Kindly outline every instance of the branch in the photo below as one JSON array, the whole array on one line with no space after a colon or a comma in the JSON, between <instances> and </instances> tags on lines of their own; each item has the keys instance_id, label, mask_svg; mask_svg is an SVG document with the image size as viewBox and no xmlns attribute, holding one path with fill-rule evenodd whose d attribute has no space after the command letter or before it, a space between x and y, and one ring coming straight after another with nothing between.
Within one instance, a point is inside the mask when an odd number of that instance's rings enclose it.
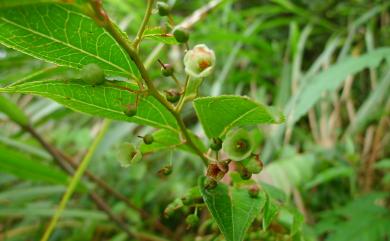
<instances>
[{"instance_id":1,"label":"branch","mask_svg":"<svg viewBox=\"0 0 390 241\"><path fill-rule=\"evenodd\" d=\"M152 11L154 0L148 0L145 14L143 20L133 43L133 47L137 50L142 39L143 35L144 32L149 21Z\"/></svg>"}]
</instances>

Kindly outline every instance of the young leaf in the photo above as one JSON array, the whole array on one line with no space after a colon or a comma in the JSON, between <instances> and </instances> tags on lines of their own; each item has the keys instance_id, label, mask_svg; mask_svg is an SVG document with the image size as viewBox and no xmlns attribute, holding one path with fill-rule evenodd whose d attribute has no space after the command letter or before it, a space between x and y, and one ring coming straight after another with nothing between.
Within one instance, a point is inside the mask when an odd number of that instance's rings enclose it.
<instances>
[{"instance_id":1,"label":"young leaf","mask_svg":"<svg viewBox=\"0 0 390 241\"><path fill-rule=\"evenodd\" d=\"M113 38L113 37L89 17L81 13L74 7L70 5L52 4L35 4L37 5L21 6L10 8L0 9L0 43L4 45L40 59L60 65L80 69L85 65L92 63L96 63L104 70L107 75L122 76L138 76L138 72L135 65L124 51Z\"/></svg>"},{"instance_id":2,"label":"young leaf","mask_svg":"<svg viewBox=\"0 0 390 241\"><path fill-rule=\"evenodd\" d=\"M256 217L260 212L264 206L266 201L266 197L264 192L260 192L257 198L251 198L247 190L234 187L229 187L223 183L219 183L216 188L207 191L204 187L205 178L201 178L199 183L202 195L205 202L213 217L217 223L226 240L229 241L240 241L244 240L246 232Z\"/></svg>"},{"instance_id":3,"label":"young leaf","mask_svg":"<svg viewBox=\"0 0 390 241\"><path fill-rule=\"evenodd\" d=\"M272 201L270 196L267 195L267 198L266 203L264 208L263 217L263 230L267 230L267 229L273 220L276 216L279 210L279 207Z\"/></svg>"},{"instance_id":4,"label":"young leaf","mask_svg":"<svg viewBox=\"0 0 390 241\"><path fill-rule=\"evenodd\" d=\"M204 129L206 134L209 138L222 136L230 129L237 126L243 126L259 124L272 124L284 122L284 118L282 113L274 110L273 108L265 106L254 101L247 97L241 96L230 96L209 97L202 97L194 100L194 107L198 117Z\"/></svg>"},{"instance_id":5,"label":"young leaf","mask_svg":"<svg viewBox=\"0 0 390 241\"><path fill-rule=\"evenodd\" d=\"M111 82L104 85L95 86L87 84L81 81L76 80L67 82L55 80L49 80L47 81L38 81L25 83L0 89L0 92L6 92L32 94L47 97L71 109L96 116L119 120L122 120L155 127L169 129L175 132L177 131L177 123L172 114L161 104L154 98L150 96L146 97L141 96L137 110L137 114L133 117L128 117L122 112L125 105L135 102L136 94L133 92L138 89L135 84L124 82Z\"/></svg>"}]
</instances>

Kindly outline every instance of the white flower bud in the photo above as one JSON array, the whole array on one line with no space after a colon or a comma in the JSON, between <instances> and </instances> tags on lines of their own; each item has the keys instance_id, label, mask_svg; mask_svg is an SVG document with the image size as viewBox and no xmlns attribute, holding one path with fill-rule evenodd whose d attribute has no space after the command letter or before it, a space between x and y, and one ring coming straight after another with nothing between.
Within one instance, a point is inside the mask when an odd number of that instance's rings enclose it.
<instances>
[{"instance_id":1,"label":"white flower bud","mask_svg":"<svg viewBox=\"0 0 390 241\"><path fill-rule=\"evenodd\" d=\"M203 78L209 76L212 72L215 66L215 55L213 50L209 49L206 45L202 44L198 44L200 45L197 45L192 49L187 52L184 57L185 72L192 77L197 78Z\"/></svg>"}]
</instances>

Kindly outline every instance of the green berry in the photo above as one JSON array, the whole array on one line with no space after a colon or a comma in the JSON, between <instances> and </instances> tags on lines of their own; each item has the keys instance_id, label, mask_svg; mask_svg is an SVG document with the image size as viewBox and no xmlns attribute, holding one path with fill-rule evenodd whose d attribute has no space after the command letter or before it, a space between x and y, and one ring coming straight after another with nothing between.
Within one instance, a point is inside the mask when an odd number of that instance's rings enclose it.
<instances>
[{"instance_id":1,"label":"green berry","mask_svg":"<svg viewBox=\"0 0 390 241\"><path fill-rule=\"evenodd\" d=\"M161 72L163 76L168 77L173 75L174 71L174 69L172 65L170 64L164 64L163 68L162 66L161 68Z\"/></svg>"},{"instance_id":2,"label":"green berry","mask_svg":"<svg viewBox=\"0 0 390 241\"><path fill-rule=\"evenodd\" d=\"M251 178L252 174L249 170L245 168L241 168L240 170L239 168L240 177L244 180L249 180Z\"/></svg>"},{"instance_id":3,"label":"green berry","mask_svg":"<svg viewBox=\"0 0 390 241\"><path fill-rule=\"evenodd\" d=\"M168 4L164 2L161 1L157 2L158 15L159 14L161 16L168 16L170 14L171 10L171 6Z\"/></svg>"},{"instance_id":4,"label":"green berry","mask_svg":"<svg viewBox=\"0 0 390 241\"><path fill-rule=\"evenodd\" d=\"M181 94L176 90L174 89L170 89L172 90L165 91L166 97L167 100L172 103L176 103L180 98Z\"/></svg>"},{"instance_id":5,"label":"green berry","mask_svg":"<svg viewBox=\"0 0 390 241\"><path fill-rule=\"evenodd\" d=\"M192 215L188 215L186 219L186 223L191 227L197 226L199 223L199 217L195 214L190 214Z\"/></svg>"},{"instance_id":6,"label":"green berry","mask_svg":"<svg viewBox=\"0 0 390 241\"><path fill-rule=\"evenodd\" d=\"M210 143L210 148L215 151L219 151L222 147L222 140L219 138L212 138L211 145Z\"/></svg>"},{"instance_id":7,"label":"green berry","mask_svg":"<svg viewBox=\"0 0 390 241\"><path fill-rule=\"evenodd\" d=\"M211 178L207 178L204 184L204 188L208 190L211 190L217 187L218 184L216 180L215 182L215 180Z\"/></svg>"},{"instance_id":8,"label":"green berry","mask_svg":"<svg viewBox=\"0 0 390 241\"><path fill-rule=\"evenodd\" d=\"M251 173L256 174L260 173L263 168L263 162L260 160L259 155L252 155L252 156L242 161L243 166L251 172Z\"/></svg>"},{"instance_id":9,"label":"green berry","mask_svg":"<svg viewBox=\"0 0 390 241\"><path fill-rule=\"evenodd\" d=\"M177 42L182 43L184 43L188 41L189 39L189 31L186 29L179 26L177 27L173 30L173 34Z\"/></svg>"},{"instance_id":10,"label":"green berry","mask_svg":"<svg viewBox=\"0 0 390 241\"><path fill-rule=\"evenodd\" d=\"M123 109L124 114L129 117L132 117L136 115L137 113L137 105L133 104L130 104L126 105Z\"/></svg>"},{"instance_id":11,"label":"green berry","mask_svg":"<svg viewBox=\"0 0 390 241\"><path fill-rule=\"evenodd\" d=\"M149 145L153 143L154 139L153 135L152 134L148 134L143 137L143 142L147 145Z\"/></svg>"},{"instance_id":12,"label":"green berry","mask_svg":"<svg viewBox=\"0 0 390 241\"><path fill-rule=\"evenodd\" d=\"M228 132L224 141L222 145L223 150L229 158L235 161L241 161L249 157L254 147L254 143L248 131L242 128L238 129L232 130Z\"/></svg>"},{"instance_id":13,"label":"green berry","mask_svg":"<svg viewBox=\"0 0 390 241\"><path fill-rule=\"evenodd\" d=\"M258 186L256 185L254 185L250 187L248 191L249 195L253 198L257 198L259 194L259 190L260 191Z\"/></svg>"},{"instance_id":14,"label":"green berry","mask_svg":"<svg viewBox=\"0 0 390 241\"><path fill-rule=\"evenodd\" d=\"M84 81L89 84L95 85L99 85L104 83L105 81L105 76L103 70L97 64L93 63L89 64L88 64L83 67L80 72L80 78Z\"/></svg>"}]
</instances>

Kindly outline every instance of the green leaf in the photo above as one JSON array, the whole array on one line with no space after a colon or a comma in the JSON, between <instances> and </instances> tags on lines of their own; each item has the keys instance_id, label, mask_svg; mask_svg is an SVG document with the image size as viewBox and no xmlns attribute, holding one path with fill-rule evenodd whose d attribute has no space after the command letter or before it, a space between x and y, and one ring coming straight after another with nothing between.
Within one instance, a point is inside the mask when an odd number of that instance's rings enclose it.
<instances>
[{"instance_id":1,"label":"green leaf","mask_svg":"<svg viewBox=\"0 0 390 241\"><path fill-rule=\"evenodd\" d=\"M312 180L306 183L305 186L306 190L311 188L330 181L337 178L348 177L350 177L354 175L353 169L350 167L342 166L338 166L340 167L336 167L328 169L316 175L316 177Z\"/></svg>"},{"instance_id":2,"label":"green leaf","mask_svg":"<svg viewBox=\"0 0 390 241\"><path fill-rule=\"evenodd\" d=\"M277 215L279 210L279 207L272 201L270 196L267 195L267 198L266 203L264 208L263 217L263 230L267 230L267 229Z\"/></svg>"},{"instance_id":3,"label":"green leaf","mask_svg":"<svg viewBox=\"0 0 390 241\"><path fill-rule=\"evenodd\" d=\"M253 198L248 194L248 190L244 189L239 189L234 187L230 187L220 182L215 189L209 190L204 189L204 184L205 178L201 178L199 183L202 195L205 202L213 217L217 223L226 240L229 241L240 241L244 240L246 232L256 217L260 212L264 206L266 201L266 197L264 192L261 192L257 198Z\"/></svg>"},{"instance_id":4,"label":"green leaf","mask_svg":"<svg viewBox=\"0 0 390 241\"><path fill-rule=\"evenodd\" d=\"M10 119L19 124L24 126L28 125L29 120L28 119L28 118L18 106L10 100L4 96L0 95L0 112L4 112Z\"/></svg>"},{"instance_id":5,"label":"green leaf","mask_svg":"<svg viewBox=\"0 0 390 241\"><path fill-rule=\"evenodd\" d=\"M243 126L259 124L274 124L283 122L284 118L282 113L277 111L270 107L267 107L250 99L250 98L242 96L233 96L225 95L227 96L209 97L202 97L194 100L194 107L198 117L204 129L206 134L209 138L223 136L230 129L237 126Z\"/></svg>"},{"instance_id":6,"label":"green leaf","mask_svg":"<svg viewBox=\"0 0 390 241\"><path fill-rule=\"evenodd\" d=\"M154 27L150 28L147 28L144 33L143 38L148 39L149 39L166 44L172 45L179 44L171 33L167 33L160 27Z\"/></svg>"},{"instance_id":7,"label":"green leaf","mask_svg":"<svg viewBox=\"0 0 390 241\"><path fill-rule=\"evenodd\" d=\"M177 123L173 115L159 102L155 98L150 96L146 97L140 97L139 103L136 116L132 117L127 117L123 112L123 107L127 104L134 103L137 95L132 91L137 90L137 85L121 81L113 82L109 82L104 85L93 86L77 80L67 81L49 80L47 81L38 81L25 83L0 89L0 92L5 92L31 94L47 97L71 109L96 116L119 120L133 122L143 125L149 125L155 127L169 129L177 133Z\"/></svg>"},{"instance_id":8,"label":"green leaf","mask_svg":"<svg viewBox=\"0 0 390 241\"><path fill-rule=\"evenodd\" d=\"M107 75L133 77L139 75L134 63L108 32L101 27L93 20L70 5L52 4L35 4L37 5L22 6L11 8L0 9L0 43L4 45L40 59L60 65L80 69L85 65L91 63L96 63L104 70Z\"/></svg>"},{"instance_id":9,"label":"green leaf","mask_svg":"<svg viewBox=\"0 0 390 241\"><path fill-rule=\"evenodd\" d=\"M48 182L52 183L65 184L67 183L67 175L61 171L58 170L52 167L31 159L26 155L2 145L0 145L0 172L10 173L23 179L31 180Z\"/></svg>"},{"instance_id":10,"label":"green leaf","mask_svg":"<svg viewBox=\"0 0 390 241\"><path fill-rule=\"evenodd\" d=\"M309 111L312 106L321 98L321 94L325 91L332 91L336 89L341 85L348 75L352 75L366 68L376 68L384 58L390 58L390 48L379 48L375 50L358 57L351 57L347 58L308 80L306 84L301 87L297 94L290 103L290 109L292 106L291 121L294 122L298 120Z\"/></svg>"}]
</instances>

